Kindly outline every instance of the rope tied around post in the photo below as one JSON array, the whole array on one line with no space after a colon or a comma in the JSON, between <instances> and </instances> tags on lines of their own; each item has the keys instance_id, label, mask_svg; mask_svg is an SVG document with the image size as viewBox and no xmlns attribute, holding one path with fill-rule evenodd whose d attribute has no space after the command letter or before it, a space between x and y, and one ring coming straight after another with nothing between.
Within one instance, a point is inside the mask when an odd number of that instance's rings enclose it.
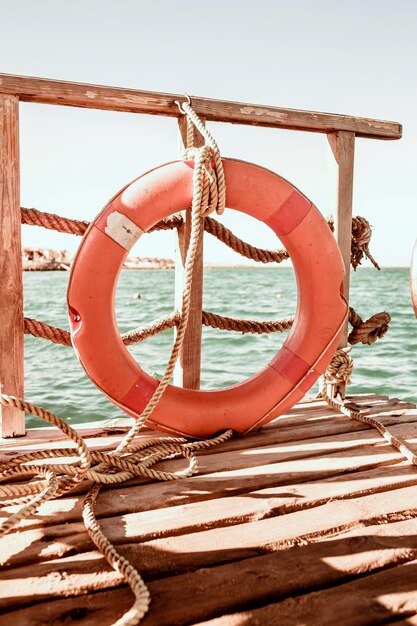
<instances>
[{"instance_id":1,"label":"rope tied around post","mask_svg":"<svg viewBox=\"0 0 417 626\"><path fill-rule=\"evenodd\" d=\"M322 377L324 383L332 385L337 385L341 383L350 384L350 377L352 373L354 364L352 358L349 353L351 348L339 348L333 357L331 362Z\"/></svg>"},{"instance_id":2,"label":"rope tied around post","mask_svg":"<svg viewBox=\"0 0 417 626\"><path fill-rule=\"evenodd\" d=\"M354 272L360 264L364 256L369 259L376 269L380 270L380 267L369 251L369 245L372 234L372 229L368 221L363 217L357 216L352 218L352 233L351 256L351 262Z\"/></svg>"},{"instance_id":3,"label":"rope tied around post","mask_svg":"<svg viewBox=\"0 0 417 626\"><path fill-rule=\"evenodd\" d=\"M193 109L191 103L189 96L186 96L187 100L186 102L175 101L181 113L187 116L187 146L184 156L188 159L194 159L195 163L195 170L194 175L196 196L199 197L199 184L203 185L202 200L198 200L201 204L201 216L206 217L215 211L220 215L223 213L226 205L226 188L224 170L220 152L218 145L214 138ZM200 148L194 148L194 138L193 125L205 140L205 144Z\"/></svg>"},{"instance_id":4,"label":"rope tied around post","mask_svg":"<svg viewBox=\"0 0 417 626\"><path fill-rule=\"evenodd\" d=\"M342 349L337 350L331 362L326 371L319 381L320 388L318 396L323 398L329 407L350 418L376 429L387 442L394 447L409 461L414 465L417 465L417 455L410 449L408 445L393 435L387 427L378 420L366 414L366 410L361 409L356 403L343 399L338 396L332 398L327 392L327 384L334 385L342 382L346 384L350 384L350 378L353 368L353 360L348 353L350 349Z\"/></svg>"},{"instance_id":5,"label":"rope tied around post","mask_svg":"<svg viewBox=\"0 0 417 626\"><path fill-rule=\"evenodd\" d=\"M389 324L391 320L389 313L384 311L371 316L368 320L364 321L358 313L350 306L349 315L349 321L352 326L352 330L347 338L351 346L360 343L370 345L385 335L389 328Z\"/></svg>"}]
</instances>

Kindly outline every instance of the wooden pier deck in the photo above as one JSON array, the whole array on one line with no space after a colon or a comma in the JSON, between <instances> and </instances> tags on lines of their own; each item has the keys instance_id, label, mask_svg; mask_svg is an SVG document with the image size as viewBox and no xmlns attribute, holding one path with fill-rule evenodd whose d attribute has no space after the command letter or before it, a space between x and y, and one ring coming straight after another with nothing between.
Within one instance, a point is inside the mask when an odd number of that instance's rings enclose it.
<instances>
[{"instance_id":1,"label":"wooden pier deck","mask_svg":"<svg viewBox=\"0 0 417 626\"><path fill-rule=\"evenodd\" d=\"M223 626L332 625L417 624L417 469L401 457L376 431L330 410L321 399L300 403L286 415L249 436L236 438L199 455L200 474L183 481L156 483L139 480L101 492L96 510L106 534L138 569L148 583L153 601L142 626L189 625ZM62 625L105 626L114 622L132 603L131 593L91 544L81 521L82 487L77 492L42 506L32 518L23 522L19 529L0 541L0 624L18 626ZM417 410L403 401L374 395L354 397L417 452ZM20 440L8 441L1 446L0 460L10 459L19 451L61 445L45 431ZM112 424L103 429L88 429L89 445L108 450L121 437L123 423Z\"/></svg>"}]
</instances>

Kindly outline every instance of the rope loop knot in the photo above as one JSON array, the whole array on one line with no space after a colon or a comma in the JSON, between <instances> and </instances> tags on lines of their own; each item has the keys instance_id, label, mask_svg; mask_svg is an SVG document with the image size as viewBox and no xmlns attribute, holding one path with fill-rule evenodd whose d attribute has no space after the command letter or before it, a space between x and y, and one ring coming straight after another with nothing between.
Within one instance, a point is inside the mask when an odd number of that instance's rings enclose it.
<instances>
[{"instance_id":1,"label":"rope loop knot","mask_svg":"<svg viewBox=\"0 0 417 626\"><path fill-rule=\"evenodd\" d=\"M322 377L323 382L335 385L342 383L349 384L351 383L350 377L352 373L354 364L353 360L349 353L351 348L339 348L333 357L331 362Z\"/></svg>"},{"instance_id":2,"label":"rope loop knot","mask_svg":"<svg viewBox=\"0 0 417 626\"><path fill-rule=\"evenodd\" d=\"M370 260L376 269L380 270L380 267L369 251L369 245L372 234L372 229L368 221L364 217L356 216L352 218L352 234L351 257L351 262L354 272L360 264L364 256Z\"/></svg>"},{"instance_id":3,"label":"rope loop knot","mask_svg":"<svg viewBox=\"0 0 417 626\"><path fill-rule=\"evenodd\" d=\"M391 321L391 317L388 312L384 311L372 315L368 320L364 321L356 311L351 306L349 313L349 321L353 328L350 333L348 338L349 344L354 345L360 343L370 345L385 335L389 328L389 322Z\"/></svg>"},{"instance_id":4,"label":"rope loop knot","mask_svg":"<svg viewBox=\"0 0 417 626\"><path fill-rule=\"evenodd\" d=\"M226 188L224 170L219 148L216 141L192 107L190 97L186 95L187 101L182 103L176 102L180 112L187 116L187 146L184 157L195 161L194 178L194 196L193 201L201 205L200 216L205 217L216 211L219 216L223 213L226 205ZM194 126L204 139L205 143L201 148L194 148Z\"/></svg>"}]
</instances>

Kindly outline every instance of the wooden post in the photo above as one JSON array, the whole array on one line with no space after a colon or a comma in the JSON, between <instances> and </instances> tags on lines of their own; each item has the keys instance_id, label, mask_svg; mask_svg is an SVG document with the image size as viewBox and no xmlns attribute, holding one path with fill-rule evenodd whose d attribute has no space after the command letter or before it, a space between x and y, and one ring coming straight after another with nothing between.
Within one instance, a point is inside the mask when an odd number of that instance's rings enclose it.
<instances>
[{"instance_id":1,"label":"wooden post","mask_svg":"<svg viewBox=\"0 0 417 626\"><path fill-rule=\"evenodd\" d=\"M350 131L339 131L327 135L336 166L336 175L337 181L335 199L336 203L335 220L335 234L345 265L345 277L343 283L344 296L349 302L350 270L351 248L353 180L354 166L354 155L355 133ZM328 390L332 397L338 394L345 398L345 383ZM348 324L346 323L338 348L347 347Z\"/></svg>"},{"instance_id":2,"label":"wooden post","mask_svg":"<svg viewBox=\"0 0 417 626\"><path fill-rule=\"evenodd\" d=\"M19 123L18 113L19 101L16 96L0 94L0 296L0 386L3 393L22 397L24 386L23 339L23 300L20 199L19 146ZM0 406L2 437L11 437L25 434L25 414L17 409Z\"/></svg>"},{"instance_id":3,"label":"wooden post","mask_svg":"<svg viewBox=\"0 0 417 626\"><path fill-rule=\"evenodd\" d=\"M203 242L202 240L195 259L191 297L191 304L188 324L179 358L174 373L174 385L181 386L191 389L200 389L201 351L202 323L203 272ZM178 229L178 238L175 264L175 303L177 308L180 307L184 275L184 265L190 237L191 215L191 208L183 212L185 220L184 225ZM178 119L180 138L180 148L182 153L187 144L187 118L184 114ZM201 147L204 143L204 139L194 126L194 147Z\"/></svg>"}]
</instances>

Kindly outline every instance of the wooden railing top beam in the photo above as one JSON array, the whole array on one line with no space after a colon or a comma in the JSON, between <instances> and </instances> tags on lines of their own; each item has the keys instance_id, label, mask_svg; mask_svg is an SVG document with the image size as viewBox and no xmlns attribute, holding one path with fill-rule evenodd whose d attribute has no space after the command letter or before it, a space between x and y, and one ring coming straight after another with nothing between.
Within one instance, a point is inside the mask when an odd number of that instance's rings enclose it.
<instances>
[{"instance_id":1,"label":"wooden railing top beam","mask_svg":"<svg viewBox=\"0 0 417 626\"><path fill-rule=\"evenodd\" d=\"M0 93L14 95L21 101L117 111L177 117L179 112L174 100L184 100L183 95L111 87L5 74L0 74ZM197 113L208 121L212 121L323 133L342 131L354 132L357 137L388 140L400 139L402 135L402 127L399 123L344 115L267 106L191 96L192 104Z\"/></svg>"}]
</instances>

